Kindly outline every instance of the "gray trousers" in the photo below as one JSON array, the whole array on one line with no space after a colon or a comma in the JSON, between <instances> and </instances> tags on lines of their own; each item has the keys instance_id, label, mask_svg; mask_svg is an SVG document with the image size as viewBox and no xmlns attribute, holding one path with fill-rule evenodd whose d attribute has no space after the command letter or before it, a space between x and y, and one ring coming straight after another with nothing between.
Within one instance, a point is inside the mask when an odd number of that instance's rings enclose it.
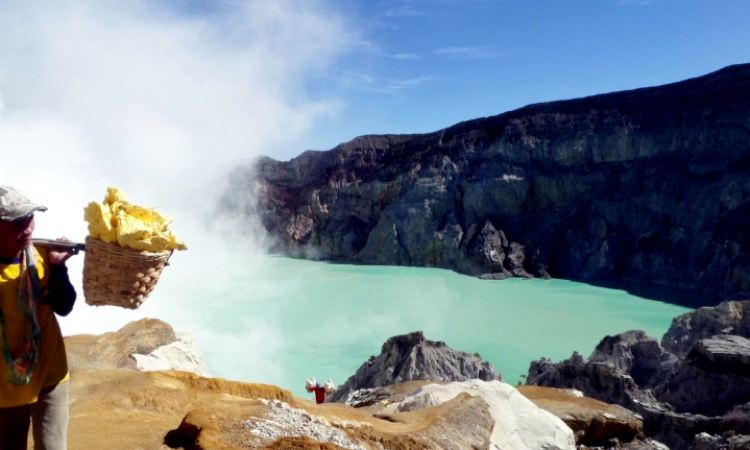
<instances>
[{"instance_id":1,"label":"gray trousers","mask_svg":"<svg viewBox=\"0 0 750 450\"><path fill-rule=\"evenodd\" d=\"M30 423L32 427L35 450L67 450L68 411L69 383L65 382L49 389L43 390L37 402L22 406L7 408L0 408L0 450L26 450Z\"/></svg>"}]
</instances>

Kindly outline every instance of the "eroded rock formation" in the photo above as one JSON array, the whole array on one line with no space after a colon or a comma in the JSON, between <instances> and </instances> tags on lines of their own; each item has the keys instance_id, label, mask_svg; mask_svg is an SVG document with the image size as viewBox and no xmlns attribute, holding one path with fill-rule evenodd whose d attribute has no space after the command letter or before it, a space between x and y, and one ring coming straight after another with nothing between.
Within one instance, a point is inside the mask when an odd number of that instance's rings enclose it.
<instances>
[{"instance_id":1,"label":"eroded rock formation","mask_svg":"<svg viewBox=\"0 0 750 450\"><path fill-rule=\"evenodd\" d=\"M325 152L309 151L285 163L264 157L251 167L239 168L232 178L231 195L225 196L224 207L240 206L255 212L276 243L274 250L296 256L380 264L434 266L492 279L527 276L600 279L628 278L723 295L750 290L750 235L746 226L750 219L750 64L732 66L706 76L664 86L535 105L495 116L465 122L430 134L363 136ZM240 204L239 198L257 199L257 205Z\"/></svg>"},{"instance_id":2,"label":"eroded rock formation","mask_svg":"<svg viewBox=\"0 0 750 450\"><path fill-rule=\"evenodd\" d=\"M421 331L393 337L383 344L380 355L372 357L359 368L355 374L342 384L330 400L336 402L345 402L350 394L360 389L381 387L414 380L449 381L464 381L475 379L487 381L496 380L502 381L502 377L490 363L482 360L480 356L454 350L442 342L431 341L426 339Z\"/></svg>"}]
</instances>

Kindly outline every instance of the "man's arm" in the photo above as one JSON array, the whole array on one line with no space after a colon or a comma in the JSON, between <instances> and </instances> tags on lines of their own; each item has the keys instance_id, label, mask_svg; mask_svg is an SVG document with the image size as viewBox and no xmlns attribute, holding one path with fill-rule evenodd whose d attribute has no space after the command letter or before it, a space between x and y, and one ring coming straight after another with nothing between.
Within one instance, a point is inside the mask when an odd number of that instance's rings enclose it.
<instances>
[{"instance_id":1,"label":"man's arm","mask_svg":"<svg viewBox=\"0 0 750 450\"><path fill-rule=\"evenodd\" d=\"M50 247L48 251L48 258L50 274L48 284L49 293L48 300L54 312L62 316L66 316L72 311L77 295L74 288L70 282L68 274L68 270L65 263L70 257L78 253L78 251L65 248L60 248ZM64 241L68 241L68 239L63 237L58 239Z\"/></svg>"},{"instance_id":2,"label":"man's arm","mask_svg":"<svg viewBox=\"0 0 750 450\"><path fill-rule=\"evenodd\" d=\"M49 293L48 300L54 312L62 316L68 315L72 310L76 300L77 294L69 279L67 267L63 264L51 264L49 267L50 272L48 284Z\"/></svg>"}]
</instances>

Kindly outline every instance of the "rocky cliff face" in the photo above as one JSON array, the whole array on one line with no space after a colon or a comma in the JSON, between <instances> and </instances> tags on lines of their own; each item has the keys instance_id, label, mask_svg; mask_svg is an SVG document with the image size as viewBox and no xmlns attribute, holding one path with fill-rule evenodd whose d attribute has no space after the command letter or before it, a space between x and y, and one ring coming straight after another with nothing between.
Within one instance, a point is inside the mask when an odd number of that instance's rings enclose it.
<instances>
[{"instance_id":1,"label":"rocky cliff face","mask_svg":"<svg viewBox=\"0 0 750 450\"><path fill-rule=\"evenodd\" d=\"M499 279L512 276L579 277L594 279L627 278L725 295L750 289L750 235L745 225L750 218L750 64L732 66L706 76L669 85L530 106L492 117L468 121L431 134L364 136L325 152L308 151L286 163L264 158L234 173L232 191L251 196L226 196L224 207L238 206L238 197L256 199L259 218L276 242L275 250L290 255L367 263L445 267L473 275Z\"/></svg>"}]
</instances>

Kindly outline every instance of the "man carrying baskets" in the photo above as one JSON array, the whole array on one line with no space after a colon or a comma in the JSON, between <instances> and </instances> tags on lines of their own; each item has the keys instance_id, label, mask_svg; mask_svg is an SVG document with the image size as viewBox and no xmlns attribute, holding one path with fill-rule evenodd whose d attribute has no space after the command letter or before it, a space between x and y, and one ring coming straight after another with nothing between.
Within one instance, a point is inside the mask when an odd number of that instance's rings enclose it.
<instances>
[{"instance_id":1,"label":"man carrying baskets","mask_svg":"<svg viewBox=\"0 0 750 450\"><path fill-rule=\"evenodd\" d=\"M65 316L72 310L77 295L69 280L65 261L76 252L71 250L36 248L31 244L35 211L47 211L46 207L34 203L13 187L0 187L0 339L2 343L2 355L0 359L0 449L9 450L26 449L28 432L31 422L36 449L52 450L67 449L68 385L69 376L64 341L54 313Z\"/></svg>"}]
</instances>

